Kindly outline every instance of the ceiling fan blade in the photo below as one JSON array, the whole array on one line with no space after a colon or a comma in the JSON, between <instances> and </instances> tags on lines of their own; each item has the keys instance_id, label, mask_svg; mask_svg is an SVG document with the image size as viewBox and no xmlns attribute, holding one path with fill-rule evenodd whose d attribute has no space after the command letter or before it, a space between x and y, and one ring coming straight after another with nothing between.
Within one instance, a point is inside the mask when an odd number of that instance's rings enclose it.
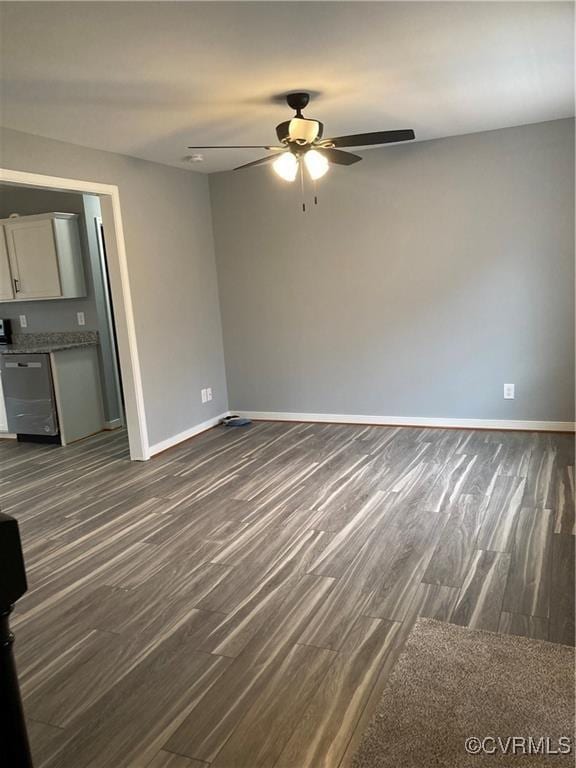
<instances>
[{"instance_id":1,"label":"ceiling fan blade","mask_svg":"<svg viewBox=\"0 0 576 768\"><path fill-rule=\"evenodd\" d=\"M412 140L415 138L414 130L397 130L376 132L359 134L344 136L333 138L327 140L336 147L353 147L375 145L400 142Z\"/></svg>"},{"instance_id":2,"label":"ceiling fan blade","mask_svg":"<svg viewBox=\"0 0 576 768\"><path fill-rule=\"evenodd\" d=\"M325 157L330 163L342 165L351 165L363 159L361 156L331 148L317 148L316 150Z\"/></svg>"},{"instance_id":3,"label":"ceiling fan blade","mask_svg":"<svg viewBox=\"0 0 576 768\"><path fill-rule=\"evenodd\" d=\"M255 149L278 150L283 150L286 148L282 146L260 145L217 145L215 146L189 146L186 148L195 150L212 149Z\"/></svg>"},{"instance_id":4,"label":"ceiling fan blade","mask_svg":"<svg viewBox=\"0 0 576 768\"><path fill-rule=\"evenodd\" d=\"M271 162L281 155L276 153L242 165L235 168L232 170L238 170Z\"/></svg>"}]
</instances>

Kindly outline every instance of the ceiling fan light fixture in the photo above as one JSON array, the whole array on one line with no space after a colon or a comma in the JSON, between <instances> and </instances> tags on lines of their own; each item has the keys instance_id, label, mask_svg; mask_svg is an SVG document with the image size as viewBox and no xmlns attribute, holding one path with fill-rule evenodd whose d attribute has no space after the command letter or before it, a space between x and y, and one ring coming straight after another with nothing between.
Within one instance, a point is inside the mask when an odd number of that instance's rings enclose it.
<instances>
[{"instance_id":1,"label":"ceiling fan light fixture","mask_svg":"<svg viewBox=\"0 0 576 768\"><path fill-rule=\"evenodd\" d=\"M290 141L300 144L310 144L318 137L320 126L319 121L303 118L294 118L289 122L288 137Z\"/></svg>"},{"instance_id":2,"label":"ceiling fan light fixture","mask_svg":"<svg viewBox=\"0 0 576 768\"><path fill-rule=\"evenodd\" d=\"M273 168L276 174L286 181L291 182L295 180L298 170L298 160L292 152L284 152L276 158L272 165Z\"/></svg>"},{"instance_id":3,"label":"ceiling fan light fixture","mask_svg":"<svg viewBox=\"0 0 576 768\"><path fill-rule=\"evenodd\" d=\"M306 152L304 156L304 160L306 167L308 173L313 180L319 179L325 175L329 169L329 163L325 156L316 150L313 149Z\"/></svg>"}]
</instances>

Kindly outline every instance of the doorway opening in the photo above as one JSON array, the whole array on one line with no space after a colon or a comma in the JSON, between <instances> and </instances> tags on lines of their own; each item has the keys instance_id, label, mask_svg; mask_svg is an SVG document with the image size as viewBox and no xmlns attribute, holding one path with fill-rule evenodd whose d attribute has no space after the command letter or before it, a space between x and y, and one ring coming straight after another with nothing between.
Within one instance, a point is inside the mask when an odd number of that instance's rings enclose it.
<instances>
[{"instance_id":1,"label":"doorway opening","mask_svg":"<svg viewBox=\"0 0 576 768\"><path fill-rule=\"evenodd\" d=\"M140 367L136 338L118 188L114 186L4 169L0 169L0 183L4 189L12 189L16 216L8 220L2 215L8 229L19 227L23 232L34 216L22 201L42 197L47 201L51 192L55 201L68 200L68 207L76 205L78 210L67 213L69 217L79 219L86 279L85 285L74 294L74 279L70 293L62 292L62 299L57 301L39 300L42 296L18 292L3 299L0 314L14 320L15 331L29 331L41 328L71 333L90 342L90 333L96 333L103 429L113 429L126 426L131 460L147 460L150 456L145 416ZM64 216L51 223L53 231L71 224ZM75 386L75 374L70 376L69 388L78 397L82 387ZM14 265L15 246L11 246L12 271L18 270L19 264ZM59 254L60 283L65 280ZM56 219L55 215L38 212L40 217ZM71 256L66 271L75 272ZM58 379L52 354L52 374ZM28 316L31 312L33 328L28 328ZM79 362L86 370L87 359ZM75 412L80 413L83 404L79 404ZM49 208L63 208L55 203ZM29 381L35 380L27 371ZM71 358L70 354L66 359L67 366ZM25 268L23 256L21 269Z\"/></svg>"}]
</instances>

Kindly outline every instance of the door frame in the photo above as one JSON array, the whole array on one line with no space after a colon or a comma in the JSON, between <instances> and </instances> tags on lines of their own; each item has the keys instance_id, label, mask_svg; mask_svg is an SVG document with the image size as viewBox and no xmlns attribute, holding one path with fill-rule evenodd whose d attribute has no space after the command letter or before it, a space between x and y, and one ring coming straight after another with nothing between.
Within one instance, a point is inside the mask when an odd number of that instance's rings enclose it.
<instances>
[{"instance_id":1,"label":"door frame","mask_svg":"<svg viewBox=\"0 0 576 768\"><path fill-rule=\"evenodd\" d=\"M97 195L100 199L104 226L108 234L106 256L114 305L114 317L118 341L118 349L125 402L125 415L131 459L141 461L150 459L150 450L145 411L141 371L138 349L122 219L119 190L116 185L112 185L0 168L0 182L18 184L24 186Z\"/></svg>"}]
</instances>

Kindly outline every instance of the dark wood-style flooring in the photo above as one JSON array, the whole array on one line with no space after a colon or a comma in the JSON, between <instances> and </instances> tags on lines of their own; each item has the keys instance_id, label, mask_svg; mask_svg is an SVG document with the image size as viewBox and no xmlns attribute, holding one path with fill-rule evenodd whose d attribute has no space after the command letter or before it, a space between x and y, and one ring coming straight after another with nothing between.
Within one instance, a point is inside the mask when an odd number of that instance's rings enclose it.
<instances>
[{"instance_id":1,"label":"dark wood-style flooring","mask_svg":"<svg viewBox=\"0 0 576 768\"><path fill-rule=\"evenodd\" d=\"M145 463L129 463L124 433L106 433L65 448L0 442L2 510L20 521L31 589L19 603L12 624L36 768L339 768L346 765L375 707L389 672L418 614L496 632L515 633L567 644L574 643L574 448L573 435L261 422L248 429L214 429Z\"/></svg>"}]
</instances>

